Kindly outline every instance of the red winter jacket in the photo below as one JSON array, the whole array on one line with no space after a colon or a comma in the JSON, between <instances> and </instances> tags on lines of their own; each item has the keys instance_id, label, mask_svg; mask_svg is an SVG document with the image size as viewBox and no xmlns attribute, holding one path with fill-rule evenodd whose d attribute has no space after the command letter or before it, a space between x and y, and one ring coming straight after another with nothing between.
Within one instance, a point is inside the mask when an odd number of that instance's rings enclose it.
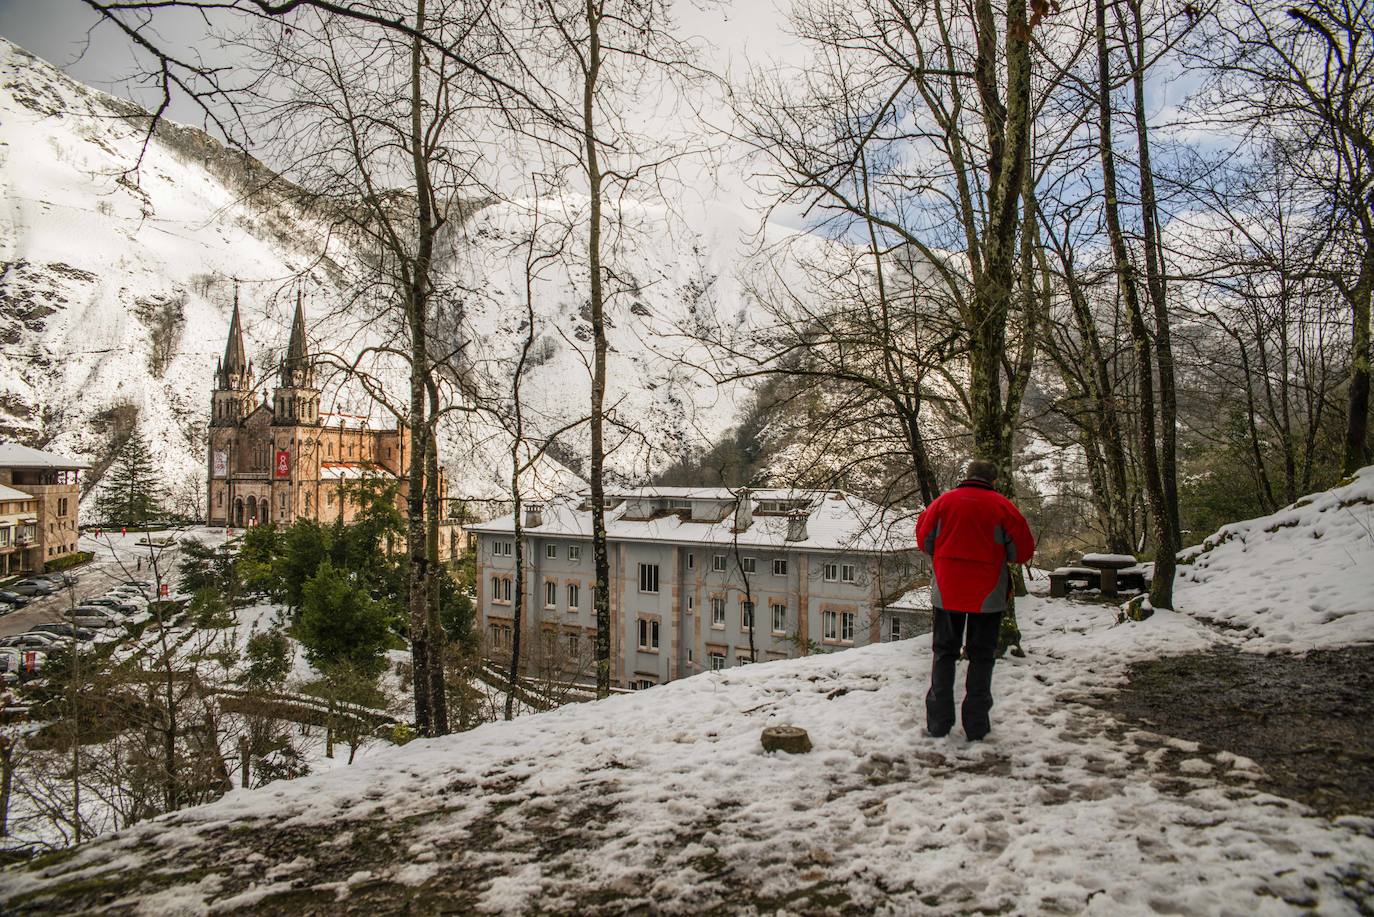
<instances>
[{"instance_id":1,"label":"red winter jacket","mask_svg":"<svg viewBox=\"0 0 1374 917\"><path fill-rule=\"evenodd\" d=\"M1022 514L1011 502L982 480L970 479L937 498L922 512L917 522L916 535L920 549L933 558L932 606L949 611L995 613L1007 610L1010 585L1007 563L1025 564L1035 551L1035 541Z\"/></svg>"}]
</instances>

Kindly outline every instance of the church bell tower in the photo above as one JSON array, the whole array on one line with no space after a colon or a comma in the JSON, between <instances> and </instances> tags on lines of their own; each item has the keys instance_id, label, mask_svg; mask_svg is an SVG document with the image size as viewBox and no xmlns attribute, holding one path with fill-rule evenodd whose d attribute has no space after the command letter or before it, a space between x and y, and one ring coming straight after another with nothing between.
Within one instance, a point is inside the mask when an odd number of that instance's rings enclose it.
<instances>
[{"instance_id":1,"label":"church bell tower","mask_svg":"<svg viewBox=\"0 0 1374 917\"><path fill-rule=\"evenodd\" d=\"M225 354L217 363L214 389L212 393L212 415L210 423L212 427L236 427L254 408L252 364L246 359L237 293L236 289L231 321Z\"/></svg>"},{"instance_id":2,"label":"church bell tower","mask_svg":"<svg viewBox=\"0 0 1374 917\"><path fill-rule=\"evenodd\" d=\"M315 374L313 364L308 353L301 297L298 291L291 333L286 354L279 366L279 385L275 391L273 403L273 426L318 426L320 422L319 405L321 392L315 386Z\"/></svg>"}]
</instances>

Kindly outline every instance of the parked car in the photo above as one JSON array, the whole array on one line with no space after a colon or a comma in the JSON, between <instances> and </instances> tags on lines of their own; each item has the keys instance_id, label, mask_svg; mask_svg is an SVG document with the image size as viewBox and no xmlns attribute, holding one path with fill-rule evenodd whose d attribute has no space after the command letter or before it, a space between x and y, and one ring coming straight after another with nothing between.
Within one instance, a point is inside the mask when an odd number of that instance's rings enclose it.
<instances>
[{"instance_id":1,"label":"parked car","mask_svg":"<svg viewBox=\"0 0 1374 917\"><path fill-rule=\"evenodd\" d=\"M147 601L147 597L143 591L137 587L129 586L121 586L107 592L106 595L110 597L124 597L131 600L143 601Z\"/></svg>"},{"instance_id":2,"label":"parked car","mask_svg":"<svg viewBox=\"0 0 1374 917\"><path fill-rule=\"evenodd\" d=\"M57 591L53 585L45 580L31 579L26 579L10 586L8 590L26 596L43 596L50 595Z\"/></svg>"},{"instance_id":3,"label":"parked car","mask_svg":"<svg viewBox=\"0 0 1374 917\"><path fill-rule=\"evenodd\" d=\"M92 606L87 605L74 608L67 615L70 621L74 622L78 627L91 628L109 628L121 626L121 622L113 609L103 606Z\"/></svg>"},{"instance_id":4,"label":"parked car","mask_svg":"<svg viewBox=\"0 0 1374 917\"><path fill-rule=\"evenodd\" d=\"M0 591L0 604L9 606L11 608L19 608L29 604L30 598L21 595L11 591Z\"/></svg>"},{"instance_id":5,"label":"parked car","mask_svg":"<svg viewBox=\"0 0 1374 917\"><path fill-rule=\"evenodd\" d=\"M146 593L150 592L155 588L155 584L151 581L145 580L127 580L120 585L125 586L132 586L137 588Z\"/></svg>"},{"instance_id":6,"label":"parked car","mask_svg":"<svg viewBox=\"0 0 1374 917\"><path fill-rule=\"evenodd\" d=\"M9 647L25 649L45 650L61 644L61 638L49 634L25 633L23 634L0 638L0 647Z\"/></svg>"},{"instance_id":7,"label":"parked car","mask_svg":"<svg viewBox=\"0 0 1374 917\"><path fill-rule=\"evenodd\" d=\"M125 597L114 595L107 595L97 598L91 598L84 600L82 604L89 606L100 606L117 610L123 614L135 614L140 608Z\"/></svg>"},{"instance_id":8,"label":"parked car","mask_svg":"<svg viewBox=\"0 0 1374 917\"><path fill-rule=\"evenodd\" d=\"M74 630L76 639L84 642L93 640L95 636L94 632L83 627L77 626L73 629L73 625L66 623L47 623L34 626L29 633L48 633L63 639L71 639Z\"/></svg>"},{"instance_id":9,"label":"parked car","mask_svg":"<svg viewBox=\"0 0 1374 917\"><path fill-rule=\"evenodd\" d=\"M78 582L79 578L77 574L64 572L55 572L42 574L32 578L44 580L59 588L69 585L73 585Z\"/></svg>"}]
</instances>

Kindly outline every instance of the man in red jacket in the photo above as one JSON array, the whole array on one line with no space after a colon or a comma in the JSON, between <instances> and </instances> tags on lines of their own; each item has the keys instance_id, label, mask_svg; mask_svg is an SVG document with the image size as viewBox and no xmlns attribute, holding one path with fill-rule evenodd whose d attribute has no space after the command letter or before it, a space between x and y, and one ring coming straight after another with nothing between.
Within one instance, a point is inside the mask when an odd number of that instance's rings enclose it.
<instances>
[{"instance_id":1,"label":"man in red jacket","mask_svg":"<svg viewBox=\"0 0 1374 917\"><path fill-rule=\"evenodd\" d=\"M920 549L932 558L933 660L931 686L926 699L928 733L939 738L947 735L955 723L954 686L956 663L967 632L966 652L969 663L960 721L969 740L981 740L990 730L991 682L1002 615L1008 608L1011 585L1008 563L1025 564L1034 553L1035 543L1024 517L1010 501L993 489L998 470L993 462L979 459L969 463L964 482L939 497L920 514L915 532Z\"/></svg>"}]
</instances>

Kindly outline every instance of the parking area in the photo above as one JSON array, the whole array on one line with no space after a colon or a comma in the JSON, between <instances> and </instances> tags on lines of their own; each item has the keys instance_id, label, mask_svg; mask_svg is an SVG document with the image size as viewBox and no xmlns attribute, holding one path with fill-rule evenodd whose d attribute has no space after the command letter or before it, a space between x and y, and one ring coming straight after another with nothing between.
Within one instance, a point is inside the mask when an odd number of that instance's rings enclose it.
<instances>
[{"instance_id":1,"label":"parking area","mask_svg":"<svg viewBox=\"0 0 1374 917\"><path fill-rule=\"evenodd\" d=\"M117 532L96 537L88 534L81 537L79 548L94 553L92 561L71 571L79 577L77 582L51 595L34 597L28 605L0 617L0 637L25 633L37 625L65 621L64 613L87 599L101 596L117 585L131 579L155 581L154 562L163 582L174 583L179 551L175 543L166 547L137 543L145 540L144 536L133 533L122 535ZM190 536L204 540L223 539L222 530L196 530L186 533L156 533L152 537L157 540Z\"/></svg>"}]
</instances>

